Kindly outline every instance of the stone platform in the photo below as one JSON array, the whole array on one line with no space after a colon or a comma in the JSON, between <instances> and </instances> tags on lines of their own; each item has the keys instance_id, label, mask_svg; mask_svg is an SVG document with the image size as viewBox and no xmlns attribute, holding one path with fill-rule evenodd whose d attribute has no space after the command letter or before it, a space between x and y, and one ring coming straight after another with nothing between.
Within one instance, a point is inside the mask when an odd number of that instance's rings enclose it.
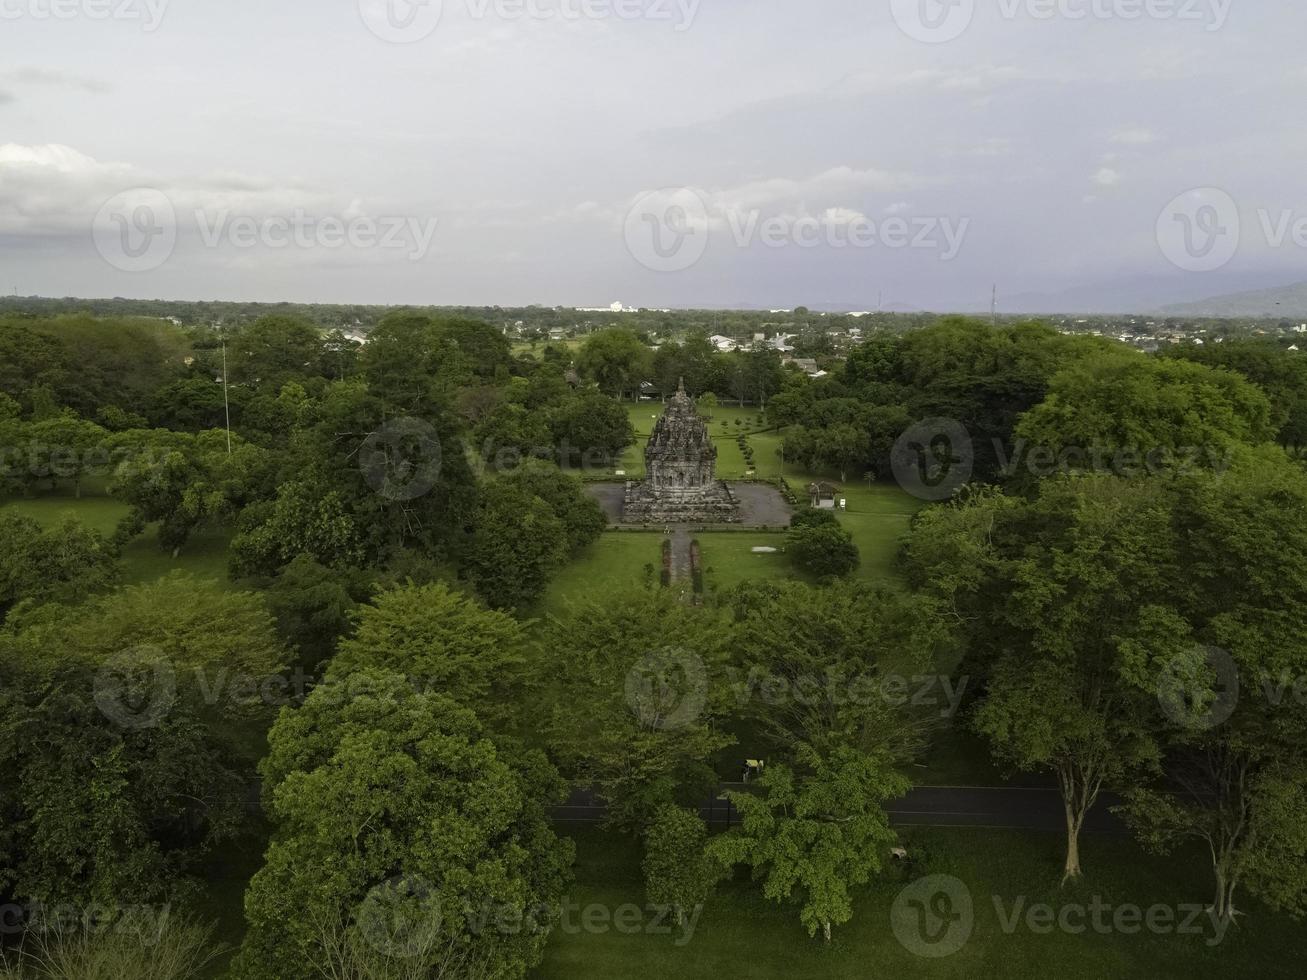
<instances>
[{"instance_id":1,"label":"stone platform","mask_svg":"<svg viewBox=\"0 0 1307 980\"><path fill-rule=\"evenodd\" d=\"M726 484L738 507L738 513L732 521L710 520L685 520L684 524L692 526L719 525L741 528L758 527L783 528L788 526L793 510L776 487L765 483L734 482ZM644 524L650 527L673 526L651 520L629 520L625 508L628 483L614 482L586 483L586 490L602 507L611 525L639 526Z\"/></svg>"},{"instance_id":2,"label":"stone platform","mask_svg":"<svg viewBox=\"0 0 1307 980\"><path fill-rule=\"evenodd\" d=\"M739 502L730 487L723 481L684 491L671 490L655 491L648 482L631 482L625 486L621 522L631 524L726 524L739 523L741 518Z\"/></svg>"}]
</instances>

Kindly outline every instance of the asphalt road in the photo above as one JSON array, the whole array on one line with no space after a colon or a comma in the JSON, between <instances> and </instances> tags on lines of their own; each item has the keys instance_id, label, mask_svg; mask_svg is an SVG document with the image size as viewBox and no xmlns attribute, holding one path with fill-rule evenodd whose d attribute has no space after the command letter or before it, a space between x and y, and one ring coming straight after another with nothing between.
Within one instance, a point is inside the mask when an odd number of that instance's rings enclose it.
<instances>
[{"instance_id":1,"label":"asphalt road","mask_svg":"<svg viewBox=\"0 0 1307 980\"><path fill-rule=\"evenodd\" d=\"M1001 787L917 787L887 808L894 826L925 826L1058 831L1065 831L1065 816L1060 795L1056 789ZM577 790L566 804L553 808L553 816L560 822L593 823L602 819L605 809L602 801L587 791ZM1124 833L1126 828L1108 809L1119 801L1105 794L1086 819L1084 830L1091 833ZM715 799L702 805L700 811L705 820L717 827L737 823L738 817L728 800ZM744 789L743 784L726 784L721 790Z\"/></svg>"}]
</instances>

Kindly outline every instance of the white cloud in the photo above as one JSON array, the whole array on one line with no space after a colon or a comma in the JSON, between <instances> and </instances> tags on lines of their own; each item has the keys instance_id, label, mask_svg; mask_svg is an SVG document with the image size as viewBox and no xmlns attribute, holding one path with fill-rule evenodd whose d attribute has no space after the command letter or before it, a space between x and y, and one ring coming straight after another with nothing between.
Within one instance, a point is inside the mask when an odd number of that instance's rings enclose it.
<instances>
[{"instance_id":1,"label":"white cloud","mask_svg":"<svg viewBox=\"0 0 1307 980\"><path fill-rule=\"evenodd\" d=\"M1117 144L1133 146L1147 145L1156 142L1158 138L1154 132L1144 127L1129 127L1117 131L1110 136L1110 142Z\"/></svg>"},{"instance_id":2,"label":"white cloud","mask_svg":"<svg viewBox=\"0 0 1307 980\"><path fill-rule=\"evenodd\" d=\"M1105 166L1091 176L1091 181L1095 184L1101 187L1113 187L1117 186L1121 183L1122 177L1118 170Z\"/></svg>"}]
</instances>

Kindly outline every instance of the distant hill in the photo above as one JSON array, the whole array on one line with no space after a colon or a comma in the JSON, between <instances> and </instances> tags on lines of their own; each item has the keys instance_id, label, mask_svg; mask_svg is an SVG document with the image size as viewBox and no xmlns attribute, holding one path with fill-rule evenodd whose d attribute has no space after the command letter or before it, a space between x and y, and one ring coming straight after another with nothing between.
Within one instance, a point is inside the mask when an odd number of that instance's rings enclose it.
<instances>
[{"instance_id":1,"label":"distant hill","mask_svg":"<svg viewBox=\"0 0 1307 980\"><path fill-rule=\"evenodd\" d=\"M1162 308L1164 314L1177 316L1209 317L1278 317L1307 320L1307 282L1300 282L1293 285L1228 294L1192 302L1169 305Z\"/></svg>"}]
</instances>

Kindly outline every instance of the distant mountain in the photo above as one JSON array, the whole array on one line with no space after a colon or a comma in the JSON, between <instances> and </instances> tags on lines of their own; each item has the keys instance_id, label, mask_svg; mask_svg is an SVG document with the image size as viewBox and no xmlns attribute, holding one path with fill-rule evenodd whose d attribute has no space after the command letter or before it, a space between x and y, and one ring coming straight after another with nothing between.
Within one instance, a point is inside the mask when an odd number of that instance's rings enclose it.
<instances>
[{"instance_id":1,"label":"distant mountain","mask_svg":"<svg viewBox=\"0 0 1307 980\"><path fill-rule=\"evenodd\" d=\"M1142 314L1157 312L1181 305L1197 305L1207 301L1206 297L1279 287L1290 277L1282 273L1225 273L1219 274L1180 274L1162 277L1135 277L1096 282L1050 292L1029 292L1004 296L1000 282L999 312L1009 314L1074 313L1097 314ZM1244 315L1239 313L1211 315Z\"/></svg>"},{"instance_id":2,"label":"distant mountain","mask_svg":"<svg viewBox=\"0 0 1307 980\"><path fill-rule=\"evenodd\" d=\"M1173 304L1162 308L1161 312L1174 316L1207 317L1282 317L1307 321L1307 282L1300 282L1292 285L1226 294L1192 302Z\"/></svg>"}]
</instances>

